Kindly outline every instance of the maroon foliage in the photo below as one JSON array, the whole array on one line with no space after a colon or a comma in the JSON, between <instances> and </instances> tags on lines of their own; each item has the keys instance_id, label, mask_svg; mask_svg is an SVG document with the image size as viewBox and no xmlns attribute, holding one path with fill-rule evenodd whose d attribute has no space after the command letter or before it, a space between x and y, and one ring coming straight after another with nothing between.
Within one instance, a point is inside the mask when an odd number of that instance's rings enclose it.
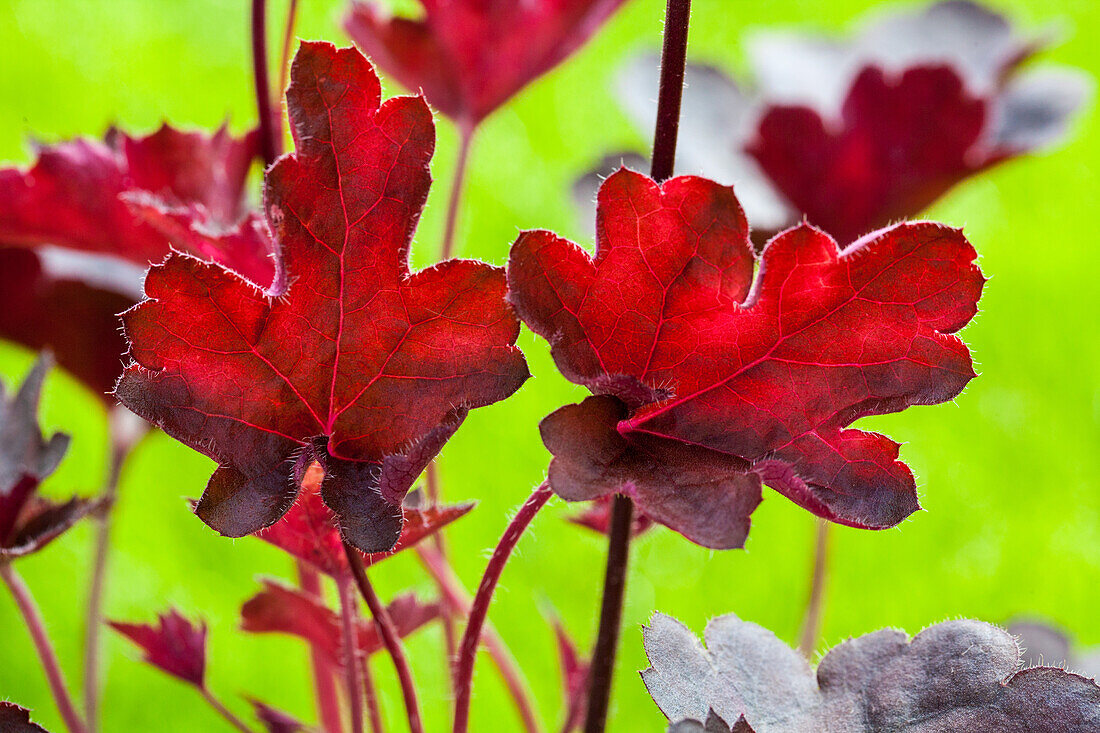
<instances>
[{"instance_id":1,"label":"maroon foliage","mask_svg":"<svg viewBox=\"0 0 1100 733\"><path fill-rule=\"evenodd\" d=\"M289 289L264 292L221 266L176 253L150 270L145 283L147 299L123 316L134 362L121 379L116 395L131 409L220 463L195 511L223 535L243 536L276 522L292 504L306 468L315 460L325 469L321 495L338 516L344 538L367 552L390 551L401 533L401 501L413 481L459 425L469 409L510 396L529 375L521 353L514 347L519 325L504 301L504 272L480 262L451 260L414 274L407 267L409 243L430 185L428 166L435 143L431 114L421 98L399 97L380 104L380 84L369 63L354 49L337 50L327 43L307 43L297 53L287 96L298 152L280 159L268 172L265 198L269 219L286 262Z\"/></svg>"},{"instance_id":2,"label":"maroon foliage","mask_svg":"<svg viewBox=\"0 0 1100 733\"><path fill-rule=\"evenodd\" d=\"M35 494L39 484L57 468L69 445L69 436L58 433L45 440L38 423L37 414L41 390L45 376L52 364L49 356L40 356L17 393L9 401L0 385L0 563L38 551L100 505L98 501L73 497L65 503L57 503Z\"/></svg>"},{"instance_id":3,"label":"maroon foliage","mask_svg":"<svg viewBox=\"0 0 1100 733\"><path fill-rule=\"evenodd\" d=\"M206 628L204 623L193 624L174 609L159 615L157 625L110 622L111 627L144 650L146 662L155 666L165 672L199 688L204 688Z\"/></svg>"},{"instance_id":4,"label":"maroon foliage","mask_svg":"<svg viewBox=\"0 0 1100 733\"><path fill-rule=\"evenodd\" d=\"M10 702L0 701L0 730L4 733L48 733L45 729L35 724L30 721L30 714L28 710Z\"/></svg>"},{"instance_id":5,"label":"maroon foliage","mask_svg":"<svg viewBox=\"0 0 1100 733\"><path fill-rule=\"evenodd\" d=\"M806 225L782 233L765 246L756 277L748 226L731 190L700 178L678 177L661 185L624 169L609 178L600 191L596 256L548 232L524 232L514 245L509 264L510 298L525 323L550 341L555 362L566 377L604 395L558 411L542 423L543 440L556 456L549 473L553 489L568 500L590 499L615 492L631 494L648 515L708 547L732 547L743 542L760 479L818 515L840 523L869 528L892 527L918 508L913 474L897 458L899 445L881 435L845 428L858 418L952 399L974 375L966 346L953 334L973 317L983 282L974 251L959 231L930 223L908 224L874 233L842 250L825 234Z\"/></svg>"},{"instance_id":6,"label":"maroon foliage","mask_svg":"<svg viewBox=\"0 0 1100 733\"><path fill-rule=\"evenodd\" d=\"M554 67L579 48L625 0L450 0L421 0L425 14L419 19L392 17L373 0L354 3L345 21L345 30L366 53L410 90L423 90L432 106L470 129L525 86Z\"/></svg>"}]
</instances>

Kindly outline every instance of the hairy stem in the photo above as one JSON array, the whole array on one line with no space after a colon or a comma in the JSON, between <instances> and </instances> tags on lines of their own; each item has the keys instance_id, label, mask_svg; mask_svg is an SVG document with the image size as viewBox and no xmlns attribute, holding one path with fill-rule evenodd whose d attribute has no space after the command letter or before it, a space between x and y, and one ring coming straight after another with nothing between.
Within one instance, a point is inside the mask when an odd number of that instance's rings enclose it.
<instances>
[{"instance_id":1,"label":"hairy stem","mask_svg":"<svg viewBox=\"0 0 1100 733\"><path fill-rule=\"evenodd\" d=\"M535 715L529 689L520 672L517 662L505 643L490 622L486 621L481 634L481 642L488 652L515 705L527 733L540 733L541 727ZM417 547L418 555L435 582L444 601L455 615L468 616L472 605L469 595L462 583L444 557L433 548L421 546Z\"/></svg>"},{"instance_id":2,"label":"hairy stem","mask_svg":"<svg viewBox=\"0 0 1100 733\"><path fill-rule=\"evenodd\" d=\"M212 708L235 728L243 733L253 733L252 729L250 728L234 714L216 697L207 688L203 687L199 689L203 697Z\"/></svg>"},{"instance_id":3,"label":"hairy stem","mask_svg":"<svg viewBox=\"0 0 1100 733\"><path fill-rule=\"evenodd\" d=\"M0 576L9 589L23 618L37 652L51 691L63 721L71 733L87 733L87 728L77 713L70 696L54 649L46 631L41 615L30 591L14 568L9 563L0 563Z\"/></svg>"},{"instance_id":4,"label":"hairy stem","mask_svg":"<svg viewBox=\"0 0 1100 733\"><path fill-rule=\"evenodd\" d=\"M384 733L384 725L381 716L377 693L370 667L370 662L368 657L364 655L361 666L361 672L368 719L371 733Z\"/></svg>"},{"instance_id":5,"label":"hairy stem","mask_svg":"<svg viewBox=\"0 0 1100 733\"><path fill-rule=\"evenodd\" d=\"M828 576L828 562L830 531L830 523L823 519L817 519L817 527L813 566L808 594L807 607L798 649L807 657L811 657L818 643L823 611L823 598Z\"/></svg>"},{"instance_id":6,"label":"hairy stem","mask_svg":"<svg viewBox=\"0 0 1100 733\"><path fill-rule=\"evenodd\" d=\"M588 681L589 686L584 729L586 733L601 733L605 729L621 622L633 511L633 502L628 496L616 495L613 501L608 552L599 624Z\"/></svg>"},{"instance_id":7,"label":"hairy stem","mask_svg":"<svg viewBox=\"0 0 1100 733\"><path fill-rule=\"evenodd\" d=\"M290 0L288 8L281 54L280 59L278 85L275 91L280 99L286 88L290 59L290 52L294 37L294 32L297 18L298 0Z\"/></svg>"},{"instance_id":8,"label":"hairy stem","mask_svg":"<svg viewBox=\"0 0 1100 733\"><path fill-rule=\"evenodd\" d=\"M337 586L339 591L345 677L350 713L351 733L363 733L363 695L359 672L360 668L355 626L357 611L354 590L348 577L337 578Z\"/></svg>"},{"instance_id":9,"label":"hairy stem","mask_svg":"<svg viewBox=\"0 0 1100 733\"><path fill-rule=\"evenodd\" d=\"M260 151L266 167L271 165L279 155L281 144L275 117L273 113L268 73L266 30L266 0L252 0L251 9L251 43L255 92L259 122Z\"/></svg>"},{"instance_id":10,"label":"hairy stem","mask_svg":"<svg viewBox=\"0 0 1100 733\"><path fill-rule=\"evenodd\" d=\"M394 664L399 679L411 733L424 733L416 695L416 691L411 672L404 651L402 642L391 617L372 587L367 576L359 553L350 545L345 542L344 549L355 580L376 624L381 639Z\"/></svg>"},{"instance_id":11,"label":"hairy stem","mask_svg":"<svg viewBox=\"0 0 1100 733\"><path fill-rule=\"evenodd\" d=\"M453 251L454 239L461 199L465 186L469 155L474 133L474 127L462 123L459 130L460 138L459 149L450 192L440 259L445 260L451 258Z\"/></svg>"},{"instance_id":12,"label":"hairy stem","mask_svg":"<svg viewBox=\"0 0 1100 733\"><path fill-rule=\"evenodd\" d=\"M504 532L487 565L469 613L469 617L456 662L456 693L454 733L467 733L473 671L482 630L495 589L505 566L518 541L537 513L548 501L552 493L548 483L543 482L521 507Z\"/></svg>"},{"instance_id":13,"label":"hairy stem","mask_svg":"<svg viewBox=\"0 0 1100 733\"><path fill-rule=\"evenodd\" d=\"M119 439L116 431L111 429L111 451L107 480L101 495L103 503L95 516L96 524L92 567L86 611L83 677L84 715L89 733L94 733L98 728L98 708L101 691L100 672L101 629L103 624L103 611L113 509L116 501L121 470L132 444Z\"/></svg>"},{"instance_id":14,"label":"hairy stem","mask_svg":"<svg viewBox=\"0 0 1100 733\"><path fill-rule=\"evenodd\" d=\"M334 671L324 652L316 646L310 644L311 665L318 717L325 733L343 733L340 705L334 678ZM300 588L304 591L320 598L323 592L320 576L316 570L305 562L298 560L297 567Z\"/></svg>"},{"instance_id":15,"label":"hairy stem","mask_svg":"<svg viewBox=\"0 0 1100 733\"><path fill-rule=\"evenodd\" d=\"M634 503L628 496L616 495L613 503L609 543L600 619L590 672L586 715L584 733L601 733L605 730L620 629ZM651 177L659 183L673 176L686 58L690 11L690 0L667 0L657 110L651 166Z\"/></svg>"}]
</instances>

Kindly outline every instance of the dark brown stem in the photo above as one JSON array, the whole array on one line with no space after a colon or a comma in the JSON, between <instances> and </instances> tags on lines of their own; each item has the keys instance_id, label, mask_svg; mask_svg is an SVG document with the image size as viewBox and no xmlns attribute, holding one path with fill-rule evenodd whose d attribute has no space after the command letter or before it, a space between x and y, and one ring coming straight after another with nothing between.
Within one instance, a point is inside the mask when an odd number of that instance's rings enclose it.
<instances>
[{"instance_id":1,"label":"dark brown stem","mask_svg":"<svg viewBox=\"0 0 1100 733\"><path fill-rule=\"evenodd\" d=\"M620 629L633 514L633 502L628 496L616 495L613 503L608 553L600 620L590 673L584 733L601 733L605 730ZM690 0L667 0L657 113L650 177L659 182L669 179L674 171L681 102L685 72L690 10Z\"/></svg>"},{"instance_id":2,"label":"dark brown stem","mask_svg":"<svg viewBox=\"0 0 1100 733\"><path fill-rule=\"evenodd\" d=\"M71 733L87 733L87 728L76 712L67 688L55 651L47 633L40 613L30 591L14 568L9 563L0 563L0 577L8 587L23 618L37 652L51 691L63 721Z\"/></svg>"},{"instance_id":3,"label":"dark brown stem","mask_svg":"<svg viewBox=\"0 0 1100 733\"><path fill-rule=\"evenodd\" d=\"M813 568L809 587L806 611L798 649L807 657L811 656L816 648L819 637L823 610L823 598L828 576L828 561L830 530L830 522L818 518L815 544Z\"/></svg>"},{"instance_id":4,"label":"dark brown stem","mask_svg":"<svg viewBox=\"0 0 1100 733\"><path fill-rule=\"evenodd\" d=\"M336 579L339 594L345 677L350 713L351 733L363 733L363 697L362 686L359 676L360 665L355 625L357 613L355 592L348 577L343 576Z\"/></svg>"},{"instance_id":5,"label":"dark brown stem","mask_svg":"<svg viewBox=\"0 0 1100 733\"><path fill-rule=\"evenodd\" d=\"M447 260L452 256L456 228L461 199L465 186L469 155L474 133L474 127L464 124L459 129L460 139L458 156L453 176L449 199L440 259Z\"/></svg>"},{"instance_id":6,"label":"dark brown stem","mask_svg":"<svg viewBox=\"0 0 1100 733\"><path fill-rule=\"evenodd\" d=\"M380 637L395 666L402 692L411 733L424 733L416 695L416 690L400 637L391 617L372 587L367 576L360 556L357 550L345 542L344 549L355 580L376 624Z\"/></svg>"},{"instance_id":7,"label":"dark brown stem","mask_svg":"<svg viewBox=\"0 0 1100 733\"><path fill-rule=\"evenodd\" d=\"M337 689L334 678L334 670L324 651L315 645L310 644L311 663L318 716L325 733L343 733L343 725ZM311 566L299 559L297 566L299 581L302 590L319 598L322 597L323 591L319 573Z\"/></svg>"},{"instance_id":8,"label":"dark brown stem","mask_svg":"<svg viewBox=\"0 0 1100 733\"><path fill-rule=\"evenodd\" d=\"M269 83L266 35L266 0L252 0L251 9L251 41L255 92L259 122L260 151L266 167L271 165L279 155L281 146L275 117L273 113Z\"/></svg>"},{"instance_id":9,"label":"dark brown stem","mask_svg":"<svg viewBox=\"0 0 1100 733\"><path fill-rule=\"evenodd\" d=\"M587 710L584 729L586 733L601 733L605 729L619 636L628 562L630 537L633 518L633 502L628 496L616 495L613 501L608 552L599 625L589 675Z\"/></svg>"},{"instance_id":10,"label":"dark brown stem","mask_svg":"<svg viewBox=\"0 0 1100 733\"><path fill-rule=\"evenodd\" d=\"M547 502L552 494L549 484L545 482L534 491L509 524L489 561L470 609L467 625L460 647L455 670L456 695L454 733L466 733L469 722L469 713L473 671L482 631L494 591L505 566L516 544L538 512Z\"/></svg>"},{"instance_id":11,"label":"dark brown stem","mask_svg":"<svg viewBox=\"0 0 1100 733\"><path fill-rule=\"evenodd\" d=\"M275 91L280 99L286 88L290 59L290 53L294 36L294 32L297 16L298 0L290 0L284 32L284 36L280 60L278 86Z\"/></svg>"},{"instance_id":12,"label":"dark brown stem","mask_svg":"<svg viewBox=\"0 0 1100 733\"><path fill-rule=\"evenodd\" d=\"M657 113L651 169L651 177L659 183L673 176L682 94L685 72L690 10L690 0L667 0Z\"/></svg>"},{"instance_id":13,"label":"dark brown stem","mask_svg":"<svg viewBox=\"0 0 1100 733\"><path fill-rule=\"evenodd\" d=\"M541 728L535 715L529 691L514 657L491 623L486 621L481 634L481 642L488 652L512 698L527 733L540 733ZM446 559L435 549L420 544L416 549L424 565L435 582L445 603L454 615L468 617L472 603L469 594Z\"/></svg>"}]
</instances>

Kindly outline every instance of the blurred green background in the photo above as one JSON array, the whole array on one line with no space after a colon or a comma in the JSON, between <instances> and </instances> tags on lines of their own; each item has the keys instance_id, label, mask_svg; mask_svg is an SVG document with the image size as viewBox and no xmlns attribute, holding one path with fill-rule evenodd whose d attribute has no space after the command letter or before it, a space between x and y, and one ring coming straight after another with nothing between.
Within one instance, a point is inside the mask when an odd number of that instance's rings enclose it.
<instances>
[{"instance_id":1,"label":"blurred green background","mask_svg":"<svg viewBox=\"0 0 1100 733\"><path fill-rule=\"evenodd\" d=\"M928 216L965 228L990 279L978 316L965 332L982 375L954 403L861 422L906 442L902 455L917 475L925 511L883 533L837 528L821 648L885 625L913 632L944 618L966 616L997 622L1031 614L1062 624L1083 644L1100 644L1100 348L1096 337L1100 139L1095 112L1087 111L1069 145L1044 157L1019 159L954 189ZM247 2L223 0L0 0L0 160L27 162L28 142L100 134L109 124L149 132L165 119L182 126L246 128L254 119L248 51ZM238 632L239 606L257 590L256 576L293 577L290 559L256 540L218 538L188 511L183 498L199 495L212 467L210 461L157 433L142 444L124 469L110 576L108 616L145 621L170 604L208 620L210 685L244 716L249 712L240 694L253 695L314 721L305 652L295 640ZM567 193L574 176L605 152L646 142L618 111L607 90L610 75L629 53L659 47L663 1L632 0L584 50L491 117L476 141L466 207L459 229L460 253L501 264L519 228L547 227L577 238L582 230ZM673 614L698 631L714 615L733 611L795 642L805 602L815 519L768 490L745 551L708 552L661 528L634 544L610 730L663 731L663 720L636 674L645 664L639 629L654 609ZM441 455L445 497L479 500L480 506L448 533L458 571L472 589L510 514L542 478L548 458L535 429L540 417L583 394L556 374L545 344L525 331L520 340L535 376L513 399L474 413ZM570 510L556 499L535 522L503 577L490 617L521 660L543 718L556 728L561 694L553 637L541 614L552 607L586 648L594 634L605 540L561 520ZM138 661L136 649L108 634L104 731L206 731L226 728L190 689ZM742 34L747 28L781 24L840 29L874 4L865 0L695 0L690 57L743 71ZM39 600L71 686L78 690L90 528L84 525L18 567ZM71 452L45 490L58 495L96 492L105 477L105 414L100 402L65 374L54 373L45 395L44 424L74 435ZM8 595L0 595L0 696L33 708L35 719L53 730L62 730L31 646ZM995 2L1031 29L1050 20L1064 20L1068 39L1043 58L1099 72L1100 4L1087 0ZM450 729L440 628L434 625L409 641L430 732ZM434 189L413 248L418 266L430 262L438 245L455 147L455 132L440 118ZM473 731L517 730L518 724L492 668L482 660L475 686ZM298 35L345 43L337 0L302 0ZM413 557L399 556L372 573L385 595L410 586L429 596L433 588ZM373 662L392 730L400 730L401 704L387 659ZM9 386L29 369L31 353L0 343L0 374ZM284 3L272 3L272 47L277 49Z\"/></svg>"}]
</instances>

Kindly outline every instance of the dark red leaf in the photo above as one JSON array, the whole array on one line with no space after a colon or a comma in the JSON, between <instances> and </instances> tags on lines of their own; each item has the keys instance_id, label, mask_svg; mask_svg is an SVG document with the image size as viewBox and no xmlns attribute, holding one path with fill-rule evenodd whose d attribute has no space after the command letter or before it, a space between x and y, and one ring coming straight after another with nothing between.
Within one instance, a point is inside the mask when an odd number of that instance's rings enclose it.
<instances>
[{"instance_id":1,"label":"dark red leaf","mask_svg":"<svg viewBox=\"0 0 1100 733\"><path fill-rule=\"evenodd\" d=\"M350 572L335 516L322 499L320 489L323 472L318 464L313 464L308 470L295 503L278 522L257 532L256 536L284 550L296 558L311 564L319 570L332 576L348 576ZM369 566L415 544L439 531L448 524L469 512L475 505L469 504L429 507L424 509L402 508L403 518L400 536L391 552L373 554L361 553L365 567Z\"/></svg>"},{"instance_id":2,"label":"dark red leaf","mask_svg":"<svg viewBox=\"0 0 1100 733\"><path fill-rule=\"evenodd\" d=\"M45 729L35 724L30 721L30 714L28 710L10 702L0 701L0 732L5 733L48 733Z\"/></svg>"},{"instance_id":3,"label":"dark red leaf","mask_svg":"<svg viewBox=\"0 0 1100 733\"><path fill-rule=\"evenodd\" d=\"M765 247L755 281L747 224L730 189L695 177L674 178L662 185L623 169L601 187L596 257L548 232L525 232L514 245L509 264L510 298L526 324L550 341L556 365L568 379L619 399L598 398L560 410L542 423L543 438L556 457L549 474L553 489L568 500L591 499L614 492L632 494L648 515L707 546L730 547L747 529L748 513L756 503L755 476L819 516L856 527L879 528L895 525L918 508L913 474L897 459L898 445L882 435L844 428L860 417L950 400L974 377L968 350L953 334L973 317L984 280L974 262L975 252L959 231L931 223L905 224L872 234L842 250L826 234L805 225L780 234Z\"/></svg>"},{"instance_id":4,"label":"dark red leaf","mask_svg":"<svg viewBox=\"0 0 1100 733\"><path fill-rule=\"evenodd\" d=\"M242 629L254 633L283 633L300 637L324 653L335 666L342 663L342 632L340 617L314 595L270 581L263 581L265 589L244 604L241 609ZM441 606L437 603L421 604L412 593L396 597L387 607L400 635L404 637L440 616ZM360 651L367 656L385 648L373 621L360 618L357 622L357 640Z\"/></svg>"},{"instance_id":5,"label":"dark red leaf","mask_svg":"<svg viewBox=\"0 0 1100 733\"><path fill-rule=\"evenodd\" d=\"M730 614L710 620L705 631L705 648L691 631L673 618L657 613L643 631L650 668L640 673L654 701L671 720L701 719L708 714L746 722L734 731L757 729L771 733L818 731L924 733L1018 733L1089 733L1100 729L1100 689L1095 682L1055 667L1022 668L1020 650L1011 635L995 626L970 619L937 623L910 639L901 631L886 629L845 641L827 653L813 671L803 655L787 646L768 630Z\"/></svg>"},{"instance_id":6,"label":"dark red leaf","mask_svg":"<svg viewBox=\"0 0 1100 733\"><path fill-rule=\"evenodd\" d=\"M265 186L268 215L285 256L290 285L286 292L262 291L219 266L176 253L150 270L145 283L148 299L123 316L134 364L127 368L116 394L134 411L220 463L196 512L222 534L240 537L276 522L292 504L304 471L315 460L326 469L321 495L340 518L344 537L366 552L390 551L400 534L400 499L471 408L486 405L511 395L529 375L515 342L520 328L504 299L504 272L480 262L453 260L410 274L407 262L410 239L428 191L434 129L431 114L421 98L399 97L380 105L380 85L370 65L357 51L307 42L296 56L287 98L298 150L270 168Z\"/></svg>"},{"instance_id":7,"label":"dark red leaf","mask_svg":"<svg viewBox=\"0 0 1100 733\"><path fill-rule=\"evenodd\" d=\"M450 0L420 0L424 17L417 19L394 17L374 0L354 3L344 22L345 30L366 54L410 90L422 89L432 106L462 124L472 128L524 87L578 50L625 0Z\"/></svg>"},{"instance_id":8,"label":"dark red leaf","mask_svg":"<svg viewBox=\"0 0 1100 733\"><path fill-rule=\"evenodd\" d=\"M306 726L291 716L258 700L252 699L250 701L258 718L269 733L299 733L306 730Z\"/></svg>"},{"instance_id":9,"label":"dark red leaf","mask_svg":"<svg viewBox=\"0 0 1100 733\"><path fill-rule=\"evenodd\" d=\"M607 495L598 498L586 504L580 512L566 518L571 522L605 535L610 534L611 509L613 502L613 495ZM640 509L635 508L632 521L631 536L637 536L645 532L653 526L653 520Z\"/></svg>"},{"instance_id":10,"label":"dark red leaf","mask_svg":"<svg viewBox=\"0 0 1100 733\"><path fill-rule=\"evenodd\" d=\"M172 675L200 688L204 688L205 658L206 652L205 648L207 629L204 623L193 624L174 609L158 616L158 625L109 622L116 631L125 636L145 651L145 661Z\"/></svg>"},{"instance_id":11,"label":"dark red leaf","mask_svg":"<svg viewBox=\"0 0 1100 733\"><path fill-rule=\"evenodd\" d=\"M37 415L42 385L52 362L48 355L41 355L14 396L8 400L0 384L0 563L38 551L100 505L100 501L74 498L63 504L58 504L35 495L40 482L55 470L68 448L69 436L57 432L46 441L39 426Z\"/></svg>"},{"instance_id":12,"label":"dark red leaf","mask_svg":"<svg viewBox=\"0 0 1100 733\"><path fill-rule=\"evenodd\" d=\"M20 343L32 349L51 349L59 365L104 398L112 390L122 369L126 343L118 327L118 314L133 305L136 297L116 292L110 287L98 286L70 273L53 273L50 268L51 260L37 252L21 248L0 248L0 337ZM134 289L140 290L141 273L134 268L102 258L102 265L114 267L131 276Z\"/></svg>"},{"instance_id":13,"label":"dark red leaf","mask_svg":"<svg viewBox=\"0 0 1100 733\"><path fill-rule=\"evenodd\" d=\"M783 107L771 109L760 121L759 136L748 147L772 181L807 218L845 244L896 219L918 214L961 179L998 161L1003 154L980 143L989 113L985 100L966 90L962 79L948 66L912 68L896 79L877 68L868 68L857 77L845 101L840 124L828 122L811 108ZM935 124L928 124L928 116L934 109Z\"/></svg>"}]
</instances>

